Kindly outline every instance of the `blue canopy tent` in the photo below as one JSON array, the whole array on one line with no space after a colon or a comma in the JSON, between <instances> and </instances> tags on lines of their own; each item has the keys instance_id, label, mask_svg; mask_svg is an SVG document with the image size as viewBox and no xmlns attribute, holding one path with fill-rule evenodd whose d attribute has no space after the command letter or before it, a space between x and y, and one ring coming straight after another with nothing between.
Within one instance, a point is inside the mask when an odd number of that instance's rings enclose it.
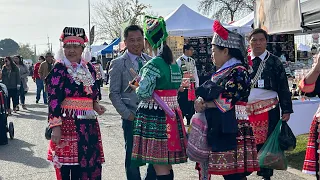
<instances>
[{"instance_id":1,"label":"blue canopy tent","mask_svg":"<svg viewBox=\"0 0 320 180\"><path fill-rule=\"evenodd\" d=\"M118 38L116 39L109 44L108 46L101 50L96 53L99 55L104 55L108 53L112 53L113 51L113 46L118 45L120 42L120 38Z\"/></svg>"},{"instance_id":2,"label":"blue canopy tent","mask_svg":"<svg viewBox=\"0 0 320 180\"><path fill-rule=\"evenodd\" d=\"M108 45L103 49L101 50L96 53L98 57L99 60L100 58L102 65L103 69L106 69L106 66L107 62L112 60L113 58L113 48L114 46L119 44L120 42L120 38L118 38L114 40ZM111 54L111 56L106 57L106 54Z\"/></svg>"},{"instance_id":3,"label":"blue canopy tent","mask_svg":"<svg viewBox=\"0 0 320 180\"><path fill-rule=\"evenodd\" d=\"M91 55L95 57L97 57L98 53L99 52L107 47L109 45L94 45L96 46L91 46Z\"/></svg>"}]
</instances>

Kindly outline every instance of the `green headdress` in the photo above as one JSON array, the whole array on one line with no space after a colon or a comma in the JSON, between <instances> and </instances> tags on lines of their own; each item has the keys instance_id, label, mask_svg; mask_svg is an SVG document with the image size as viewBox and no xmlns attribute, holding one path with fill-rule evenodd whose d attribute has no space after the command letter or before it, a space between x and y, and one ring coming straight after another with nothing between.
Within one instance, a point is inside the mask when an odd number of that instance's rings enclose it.
<instances>
[{"instance_id":1,"label":"green headdress","mask_svg":"<svg viewBox=\"0 0 320 180\"><path fill-rule=\"evenodd\" d=\"M161 51L162 52L163 43L166 39L168 36L168 34L166 30L166 25L163 17L159 17L159 18L149 16L145 16L144 21L144 33L145 37L153 49L159 48L160 52L158 50L158 55Z\"/></svg>"}]
</instances>

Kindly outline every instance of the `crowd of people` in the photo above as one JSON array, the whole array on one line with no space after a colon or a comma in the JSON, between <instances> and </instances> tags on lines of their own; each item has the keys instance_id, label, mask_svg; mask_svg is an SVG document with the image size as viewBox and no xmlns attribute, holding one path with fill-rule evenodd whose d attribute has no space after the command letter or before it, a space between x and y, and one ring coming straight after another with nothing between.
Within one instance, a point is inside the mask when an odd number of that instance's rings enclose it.
<instances>
[{"instance_id":1,"label":"crowd of people","mask_svg":"<svg viewBox=\"0 0 320 180\"><path fill-rule=\"evenodd\" d=\"M27 66L23 63L23 60L21 56L17 55L16 56L10 57L5 57L4 61L5 63L2 68L1 73L1 78L2 82L6 87L8 90L7 107L7 111L8 115L11 115L12 111L14 112L19 111L19 104L21 104L23 109L27 109L26 105L25 104L25 94L27 93L28 89L27 83L29 74L29 70ZM11 99L13 105L13 109L11 109Z\"/></svg>"},{"instance_id":2,"label":"crowd of people","mask_svg":"<svg viewBox=\"0 0 320 180\"><path fill-rule=\"evenodd\" d=\"M213 25L212 56L215 72L205 84L200 84L194 60L192 56L194 50L190 44L184 45L182 55L177 60L173 59L173 54L166 42L168 35L164 18L145 16L143 29L136 25L129 25L124 31L124 40L126 48L122 55L111 61L107 77L110 82L109 97L116 110L121 115L125 146L125 167L127 180L141 180L140 167L149 164L144 180L174 180L174 171L172 165L186 163L188 159L187 152L187 135L184 119L185 117L187 128L191 123L191 132L194 113L204 113L207 125L207 146L210 150L206 162L195 162L196 169L199 173L199 180L210 180L212 175L220 175L227 180L244 180L255 171L263 180L270 180L273 175L273 169L260 167L258 153L274 131L279 121L288 121L293 111L286 73L280 59L266 50L268 35L263 29L254 29L247 38L251 48L249 54L243 36L224 27L216 20ZM39 57L39 61L34 66L33 79L37 86L36 103L39 103L42 91L43 103L48 105L48 121L51 138L49 142L48 160L53 162L57 180L83 179L97 180L102 178L102 165L105 161L100 129L98 119L106 110L100 103L102 80L106 78L102 68L95 58L87 59L84 50L88 41L84 28L65 27L60 38L61 44L61 53L54 59L51 53ZM8 89L7 107L8 115L12 113L10 104L12 99L14 113L19 110L19 99L22 108L26 110L25 94L28 90L27 83L28 70L20 56L6 57L1 73L2 82ZM309 141L304 168L304 172L315 174L319 180L319 130L318 111L311 126ZM310 93L314 91L315 84L320 74L319 56L312 72L299 84L302 91Z\"/></svg>"}]
</instances>

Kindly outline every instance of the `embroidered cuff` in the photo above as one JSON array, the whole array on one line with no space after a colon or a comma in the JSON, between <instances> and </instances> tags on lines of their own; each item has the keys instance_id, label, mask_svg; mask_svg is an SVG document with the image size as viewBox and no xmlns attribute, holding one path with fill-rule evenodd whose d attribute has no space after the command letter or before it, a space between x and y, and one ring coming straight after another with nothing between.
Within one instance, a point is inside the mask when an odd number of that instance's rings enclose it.
<instances>
[{"instance_id":1,"label":"embroidered cuff","mask_svg":"<svg viewBox=\"0 0 320 180\"><path fill-rule=\"evenodd\" d=\"M55 118L50 118L49 121L49 126L50 128L58 126L61 126L62 125L62 121L61 117L53 117Z\"/></svg>"},{"instance_id":2,"label":"embroidered cuff","mask_svg":"<svg viewBox=\"0 0 320 180\"><path fill-rule=\"evenodd\" d=\"M220 94L220 96L216 99L213 101L219 110L224 113L233 108L232 104L230 103L232 102L227 102L230 100L226 98L222 98L222 94Z\"/></svg>"},{"instance_id":3,"label":"embroidered cuff","mask_svg":"<svg viewBox=\"0 0 320 180\"><path fill-rule=\"evenodd\" d=\"M304 79L300 81L299 86L300 90L306 93L310 93L314 91L315 87L315 83L311 84L307 84L305 83L305 79Z\"/></svg>"}]
</instances>

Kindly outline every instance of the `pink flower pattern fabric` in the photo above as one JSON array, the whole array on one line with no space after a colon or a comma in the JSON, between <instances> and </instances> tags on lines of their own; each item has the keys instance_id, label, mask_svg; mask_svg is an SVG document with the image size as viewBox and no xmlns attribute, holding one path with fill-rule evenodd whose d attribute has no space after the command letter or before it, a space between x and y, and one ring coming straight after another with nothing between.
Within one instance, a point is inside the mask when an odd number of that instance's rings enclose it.
<instances>
[{"instance_id":1,"label":"pink flower pattern fabric","mask_svg":"<svg viewBox=\"0 0 320 180\"><path fill-rule=\"evenodd\" d=\"M48 88L48 98L50 106L53 105L55 106L49 108L49 119L51 119L55 117L59 117L62 115L61 108L61 104L63 100L67 97L88 97L94 99L92 100L97 100L98 95L100 94L99 89L96 84L92 87L92 89L93 93L88 95L84 92L84 87L82 84L78 85L74 83L74 81L67 71L67 67L65 66L61 63L56 63L46 79L47 84ZM91 64L88 64L89 71L91 72L94 77L96 76L94 68Z\"/></svg>"},{"instance_id":2,"label":"pink flower pattern fabric","mask_svg":"<svg viewBox=\"0 0 320 180\"><path fill-rule=\"evenodd\" d=\"M62 123L61 127L62 131L62 139L66 144L66 146L60 148L50 141L49 145L48 160L53 161L52 151L56 151L57 157L59 157L59 163L61 162L62 166L68 166L68 164L79 164L77 170L81 180L101 180L102 164L104 160L101 138L100 129L97 119L82 119L80 120L75 117L68 116L64 117L62 114L61 104L66 97L83 97L90 98L96 101L99 94L100 95L99 89L95 83L91 88L93 92L88 95L85 91L84 87L82 83L80 85L76 84L68 72L66 67L61 62L56 63L46 79L46 82L48 90L48 98L50 107L48 116L49 120L62 119ZM95 71L92 65L88 63L88 68L91 74L95 77L96 75ZM75 140L71 142L67 140L71 139ZM76 127L71 130L70 127Z\"/></svg>"}]
</instances>

